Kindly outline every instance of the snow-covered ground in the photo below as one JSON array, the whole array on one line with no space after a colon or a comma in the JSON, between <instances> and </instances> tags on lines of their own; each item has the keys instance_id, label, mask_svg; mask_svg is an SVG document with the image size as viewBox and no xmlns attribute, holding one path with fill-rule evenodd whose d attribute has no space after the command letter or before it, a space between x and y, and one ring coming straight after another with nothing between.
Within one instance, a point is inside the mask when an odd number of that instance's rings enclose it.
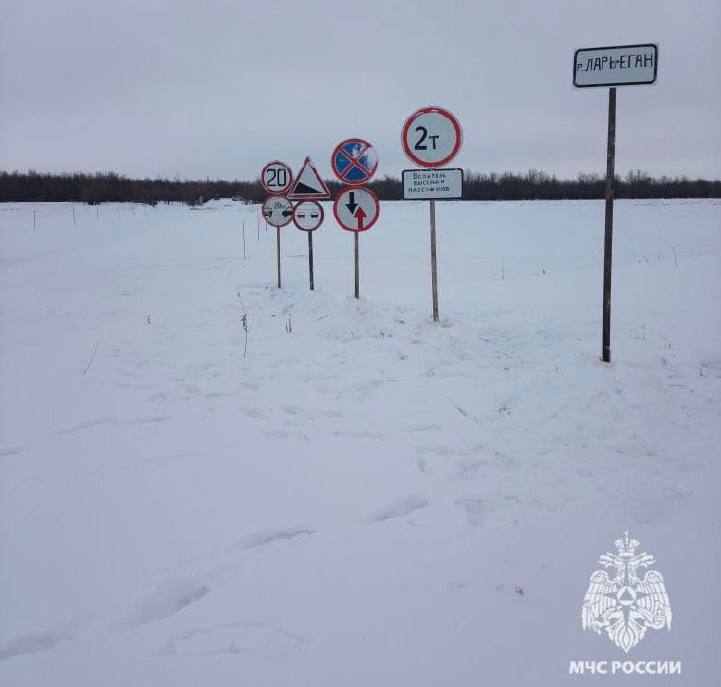
<instances>
[{"instance_id":1,"label":"snow-covered ground","mask_svg":"<svg viewBox=\"0 0 721 687\"><path fill-rule=\"evenodd\" d=\"M291 227L282 230L283 289L275 289L275 232L258 225L257 207L219 201L194 210L184 206L76 205L64 204L8 204L0 207L0 684L16 686L309 687L656 684L650 677L568 677L570 660L682 660L684 673L669 682L700 687L719 683L721 555L721 201L616 202L612 365L600 364L602 202L444 203L437 205L441 323L431 322L427 203L383 203L380 222L360 239L362 300L353 299L353 239L331 219L315 234L316 292L307 290L307 236ZM658 560L674 610L671 630L652 630L627 656L605 637L581 629L580 610L590 575L626 529Z\"/></svg>"}]
</instances>

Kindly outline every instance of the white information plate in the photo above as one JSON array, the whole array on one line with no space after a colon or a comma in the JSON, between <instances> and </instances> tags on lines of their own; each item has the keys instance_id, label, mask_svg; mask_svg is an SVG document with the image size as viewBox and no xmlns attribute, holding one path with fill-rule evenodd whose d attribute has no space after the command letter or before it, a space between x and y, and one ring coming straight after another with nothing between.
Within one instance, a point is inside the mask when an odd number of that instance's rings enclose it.
<instances>
[{"instance_id":1,"label":"white information plate","mask_svg":"<svg viewBox=\"0 0 721 687\"><path fill-rule=\"evenodd\" d=\"M432 169L413 169L403 170L403 194L404 200L438 200L461 199L463 194L463 170L459 168L436 168Z\"/></svg>"},{"instance_id":2,"label":"white information plate","mask_svg":"<svg viewBox=\"0 0 721 687\"><path fill-rule=\"evenodd\" d=\"M658 62L658 45L646 44L579 49L574 52L573 83L576 87L594 87L651 84L656 82Z\"/></svg>"}]
</instances>

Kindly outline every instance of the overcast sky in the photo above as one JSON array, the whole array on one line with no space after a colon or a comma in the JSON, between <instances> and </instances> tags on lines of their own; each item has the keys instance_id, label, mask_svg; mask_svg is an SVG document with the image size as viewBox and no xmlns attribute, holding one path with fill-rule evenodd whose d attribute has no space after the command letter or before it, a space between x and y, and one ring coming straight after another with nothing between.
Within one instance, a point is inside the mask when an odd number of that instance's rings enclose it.
<instances>
[{"instance_id":1,"label":"overcast sky","mask_svg":"<svg viewBox=\"0 0 721 687\"><path fill-rule=\"evenodd\" d=\"M452 165L483 172L537 168L568 177L583 171L605 171L607 89L574 89L571 84L573 50L577 48L657 41L660 47L658 84L618 89L617 171L640 168L655 174L721 177L721 0L521 0L349 1L193 0L0 0L0 170L116 171L133 176L255 178L266 161L278 158L297 168L308 153L325 176L331 177L329 158L335 144L348 136L365 137L377 146L380 157L379 175L396 175L409 166L400 146L400 130L405 117L427 103L442 105L458 115L464 130L464 146Z\"/></svg>"}]
</instances>

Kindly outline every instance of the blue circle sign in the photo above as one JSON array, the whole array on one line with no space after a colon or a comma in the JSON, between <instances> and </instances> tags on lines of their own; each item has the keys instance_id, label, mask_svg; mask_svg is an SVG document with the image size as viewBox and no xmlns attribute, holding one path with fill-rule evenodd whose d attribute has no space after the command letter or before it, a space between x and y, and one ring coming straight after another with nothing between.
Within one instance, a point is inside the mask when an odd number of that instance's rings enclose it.
<instances>
[{"instance_id":1,"label":"blue circle sign","mask_svg":"<svg viewBox=\"0 0 721 687\"><path fill-rule=\"evenodd\" d=\"M349 185L358 185L367 182L375 173L378 163L378 155L374 147L365 140L358 138L353 138L342 141L333 151L331 162L332 169L340 181Z\"/></svg>"}]
</instances>

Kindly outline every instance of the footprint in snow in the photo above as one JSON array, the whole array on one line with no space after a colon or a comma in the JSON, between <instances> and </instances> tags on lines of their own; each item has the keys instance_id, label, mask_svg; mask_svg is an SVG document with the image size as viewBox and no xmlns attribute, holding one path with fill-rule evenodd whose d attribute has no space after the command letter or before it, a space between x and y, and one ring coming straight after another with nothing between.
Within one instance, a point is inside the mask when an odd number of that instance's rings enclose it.
<instances>
[{"instance_id":1,"label":"footprint in snow","mask_svg":"<svg viewBox=\"0 0 721 687\"><path fill-rule=\"evenodd\" d=\"M138 606L129 623L131 627L135 627L162 620L176 614L190 605L202 599L211 591L209 587L191 578L173 578L162 582L156 587L155 591L144 599Z\"/></svg>"},{"instance_id":2,"label":"footprint in snow","mask_svg":"<svg viewBox=\"0 0 721 687\"><path fill-rule=\"evenodd\" d=\"M8 639L0 644L0 662L4 661L17 656L36 653L50 650L62 642L72 640L72 633L69 629L52 631L48 630L28 634Z\"/></svg>"},{"instance_id":3,"label":"footprint in snow","mask_svg":"<svg viewBox=\"0 0 721 687\"><path fill-rule=\"evenodd\" d=\"M236 622L195 629L171 637L160 653L180 655L226 655L241 654L266 658L286 656L288 652L303 647L307 640L278 623L260 622Z\"/></svg>"},{"instance_id":4,"label":"footprint in snow","mask_svg":"<svg viewBox=\"0 0 721 687\"><path fill-rule=\"evenodd\" d=\"M406 516L414 512L427 506L429 502L424 496L412 495L394 502L374 512L369 518L369 522L380 522Z\"/></svg>"},{"instance_id":5,"label":"footprint in snow","mask_svg":"<svg viewBox=\"0 0 721 687\"><path fill-rule=\"evenodd\" d=\"M316 530L305 528L287 528L285 529L274 529L264 530L249 534L241 539L239 543L241 549L248 549L267 545L277 541L292 539L300 536L316 534Z\"/></svg>"}]
</instances>

